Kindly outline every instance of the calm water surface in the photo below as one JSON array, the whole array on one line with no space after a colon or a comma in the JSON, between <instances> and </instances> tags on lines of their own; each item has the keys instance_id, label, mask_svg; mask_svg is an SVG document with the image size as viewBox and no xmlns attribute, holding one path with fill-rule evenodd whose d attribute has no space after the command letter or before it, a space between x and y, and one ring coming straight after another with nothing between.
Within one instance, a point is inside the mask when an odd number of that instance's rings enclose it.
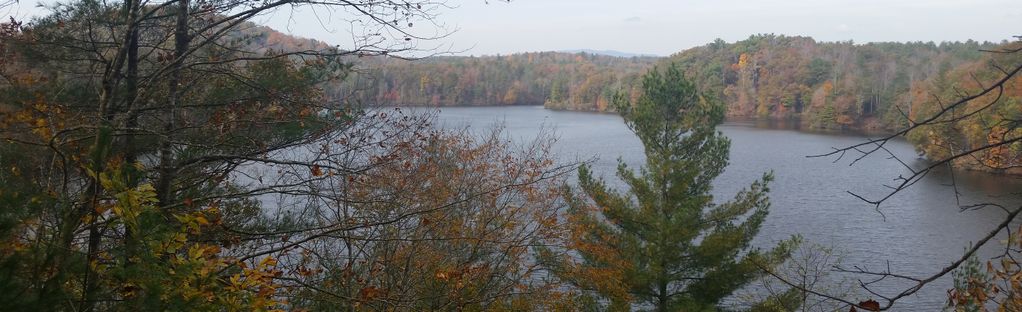
<instances>
[{"instance_id":1,"label":"calm water surface","mask_svg":"<svg viewBox=\"0 0 1022 312\"><path fill-rule=\"evenodd\" d=\"M899 164L881 155L871 156L850 167L847 159L835 162L835 158L809 158L805 157L861 142L867 137L851 134L819 134L764 127L755 123L729 122L719 128L732 142L730 166L715 182L715 194L718 202L725 201L767 171L773 170L776 179L771 186L772 209L754 244L765 247L793 235L802 235L806 240L835 248L841 254L846 267L855 265L881 271L889 265L892 272L922 277L935 273L959 257L963 250L1000 222L1004 213L994 209L961 212L956 203L949 173L936 173L884 203L878 213L873 206L848 195L849 191L875 198L886 191L885 183L893 183L896 177L910 173ZM441 109L437 116L443 126L487 129L501 123L513 138L529 140L545 129L553 131L558 138L555 148L559 158L566 161L596 159L592 167L609 181L613 181L618 157L634 168L643 163L644 155L640 143L616 115L545 110L540 107L461 107ZM1017 205L1022 182L1016 178L958 171L958 186L963 203L989 201ZM952 281L946 278L895 305L897 311L939 311L946 301L946 292ZM897 141L888 145L891 151L912 166L925 165L907 142ZM877 288L890 295L906 284L881 283ZM1000 242L994 242L982 252L987 259L1003 247Z\"/></svg>"}]
</instances>

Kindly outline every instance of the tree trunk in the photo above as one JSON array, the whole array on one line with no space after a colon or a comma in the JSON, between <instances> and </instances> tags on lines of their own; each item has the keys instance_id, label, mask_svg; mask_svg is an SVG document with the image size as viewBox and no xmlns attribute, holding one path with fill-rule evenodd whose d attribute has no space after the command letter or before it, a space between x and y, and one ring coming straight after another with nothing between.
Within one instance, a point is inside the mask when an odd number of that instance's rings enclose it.
<instances>
[{"instance_id":1,"label":"tree trunk","mask_svg":"<svg viewBox=\"0 0 1022 312\"><path fill-rule=\"evenodd\" d=\"M157 199L161 207L169 207L172 189L171 185L175 175L176 168L173 155L173 132L176 126L177 110L181 96L181 84L184 59L189 48L190 40L188 32L188 13L190 0L179 0L175 33L175 45L174 60L168 85L169 111L164 129L164 136L159 148L160 162L160 173L155 187Z\"/></svg>"}]
</instances>

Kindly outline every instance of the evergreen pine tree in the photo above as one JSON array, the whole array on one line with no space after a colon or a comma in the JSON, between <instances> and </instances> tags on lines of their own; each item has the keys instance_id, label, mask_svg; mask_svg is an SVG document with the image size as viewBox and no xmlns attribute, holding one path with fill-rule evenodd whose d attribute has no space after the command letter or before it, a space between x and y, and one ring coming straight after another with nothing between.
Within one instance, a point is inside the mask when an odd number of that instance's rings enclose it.
<instances>
[{"instance_id":1,"label":"evergreen pine tree","mask_svg":"<svg viewBox=\"0 0 1022 312\"><path fill-rule=\"evenodd\" d=\"M574 264L554 266L561 277L574 282L582 289L592 290L615 311L650 307L657 311L717 311L722 300L764 274L759 266L774 266L785 260L797 243L797 239L785 240L767 251L749 246L769 211L768 186L773 174L768 173L727 203L715 204L711 194L712 182L728 165L730 141L714 128L723 121L723 106L700 93L674 64L662 72L655 69L643 76L641 94L633 107L622 95L615 102L626 124L641 140L647 157L645 165L635 172L619 160L617 174L628 188L626 192L617 192L584 165L579 170L580 196L568 194L570 206L567 219L575 226L570 247ZM756 308L766 308L780 301L761 302Z\"/></svg>"}]
</instances>

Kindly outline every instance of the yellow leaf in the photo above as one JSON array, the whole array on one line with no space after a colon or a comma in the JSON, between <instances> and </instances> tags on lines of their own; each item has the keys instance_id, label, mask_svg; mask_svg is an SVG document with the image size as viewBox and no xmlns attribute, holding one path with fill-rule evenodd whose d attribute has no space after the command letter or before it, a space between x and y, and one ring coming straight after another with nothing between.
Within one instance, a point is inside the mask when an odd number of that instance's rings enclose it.
<instances>
[{"instance_id":1,"label":"yellow leaf","mask_svg":"<svg viewBox=\"0 0 1022 312\"><path fill-rule=\"evenodd\" d=\"M277 264L277 260L271 257L266 257L260 262L260 266L274 266Z\"/></svg>"}]
</instances>

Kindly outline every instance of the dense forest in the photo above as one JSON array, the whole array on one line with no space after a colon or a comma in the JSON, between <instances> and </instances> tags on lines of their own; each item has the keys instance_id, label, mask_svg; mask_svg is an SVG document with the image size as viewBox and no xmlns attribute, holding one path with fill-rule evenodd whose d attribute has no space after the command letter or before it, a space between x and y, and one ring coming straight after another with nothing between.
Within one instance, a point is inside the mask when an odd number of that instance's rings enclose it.
<instances>
[{"instance_id":1,"label":"dense forest","mask_svg":"<svg viewBox=\"0 0 1022 312\"><path fill-rule=\"evenodd\" d=\"M354 68L346 79L323 86L326 95L334 101L357 105L378 106L488 106L511 105L544 105L548 108L587 111L607 111L613 109L609 103L617 90L628 88L638 82L638 77L663 59L647 56L620 57L581 51L577 52L540 52L520 53L502 56L438 56L410 59L385 55L352 54L339 57ZM333 48L320 41L288 35L267 27L244 22L230 37L250 53L261 54L285 51L324 51Z\"/></svg>"},{"instance_id":2,"label":"dense forest","mask_svg":"<svg viewBox=\"0 0 1022 312\"><path fill-rule=\"evenodd\" d=\"M1004 53L1004 51L1016 51L1022 48L1022 44L1016 42L993 49L975 61L963 63L925 81L916 83L909 94L903 96L909 102L907 119L909 124L929 124L906 133L906 137L930 160L953 159L953 164L961 168L1017 174L1022 174L1022 144L1015 141L1022 132L1017 128L1022 118L1022 79L1008 79L999 84L995 84L1009 69L1022 63L1018 53ZM952 105L945 99L974 98L965 105Z\"/></svg>"},{"instance_id":3,"label":"dense forest","mask_svg":"<svg viewBox=\"0 0 1022 312\"><path fill-rule=\"evenodd\" d=\"M477 57L440 57L419 61L376 59L357 62L358 66L366 68L366 78L347 81L348 87L368 90L361 99L370 104L447 106L456 105L543 105L549 108L590 111L606 111L614 109L607 104L615 92L635 93L627 89L634 84L638 75L655 66L676 62L707 92L720 98L728 106L727 115L731 117L792 118L801 117L812 128L852 128L882 130L904 125L903 113L908 114L913 106L911 91L961 65L979 60L985 54L980 50L994 48L995 44L970 41L936 43L928 42L855 44L851 42L817 42L811 38L776 35L757 35L731 44L720 40L706 45L686 50L666 58L639 57L625 58L581 53L577 54L549 52Z\"/></svg>"},{"instance_id":4,"label":"dense forest","mask_svg":"<svg viewBox=\"0 0 1022 312\"><path fill-rule=\"evenodd\" d=\"M863 129L891 132L909 127L938 116L943 116L938 125L917 128L905 134L921 153L931 160L946 159L1017 135L1009 132L1018 118L1022 87L1017 79L1008 81L999 94L990 94L966 107L948 108L948 99L962 98L982 91L1009 67L1019 63L1018 54L996 52L1018 48L1018 43L978 43L973 41L944 43L870 43L857 45L850 42L818 43L810 38L764 35L730 44L719 41L673 55L670 61L682 63L687 74L708 92L721 98L727 106L729 116L765 118L799 118L811 128ZM961 168L1000 172L1017 172L1022 145L1007 144L966 157L954 157L953 164ZM994 103L998 109L987 110Z\"/></svg>"},{"instance_id":5,"label":"dense forest","mask_svg":"<svg viewBox=\"0 0 1022 312\"><path fill-rule=\"evenodd\" d=\"M818 42L808 37L776 35L755 35L732 44L720 40L666 57L622 57L580 52L537 52L495 56L441 56L412 60L384 56L346 57L347 62L359 69L351 77L326 88L335 99L369 105L456 106L542 105L548 108L584 111L610 111L615 108L610 103L615 93L624 92L634 99L636 95L633 87L641 74L654 67L676 62L700 87L726 104L728 117L785 119L798 118L812 129L841 129L892 130L907 124L906 118L938 106L931 97L942 93L949 81L961 81L963 73L981 69L993 56L985 52L1003 45L986 42L926 42L888 43ZM242 38L259 52L303 49L320 50L331 48L321 42L286 35L263 26L250 25L240 32Z\"/></svg>"},{"instance_id":6,"label":"dense forest","mask_svg":"<svg viewBox=\"0 0 1022 312\"><path fill-rule=\"evenodd\" d=\"M341 90L357 90L356 97L361 103L391 105L469 106L484 105L545 105L550 108L561 109L606 111L614 91L634 84L639 76L657 62L659 58L649 57L634 57L626 58L585 53L540 52L495 56L467 57L447 56L411 61L382 57L360 59L355 65L364 69L363 74L346 81Z\"/></svg>"},{"instance_id":7,"label":"dense forest","mask_svg":"<svg viewBox=\"0 0 1022 312\"><path fill-rule=\"evenodd\" d=\"M904 125L903 113L910 113L913 98L909 97L910 91L922 82L939 76L961 64L979 59L984 54L979 50L993 48L994 44L971 41L935 44L931 42L855 44L851 42L821 43L807 37L795 37L768 35L759 35L731 44L719 41L673 55L670 59L683 64L689 76L699 81L699 85L728 104L728 116L785 118L800 117L813 128L845 128L890 129Z\"/></svg>"}]
</instances>

